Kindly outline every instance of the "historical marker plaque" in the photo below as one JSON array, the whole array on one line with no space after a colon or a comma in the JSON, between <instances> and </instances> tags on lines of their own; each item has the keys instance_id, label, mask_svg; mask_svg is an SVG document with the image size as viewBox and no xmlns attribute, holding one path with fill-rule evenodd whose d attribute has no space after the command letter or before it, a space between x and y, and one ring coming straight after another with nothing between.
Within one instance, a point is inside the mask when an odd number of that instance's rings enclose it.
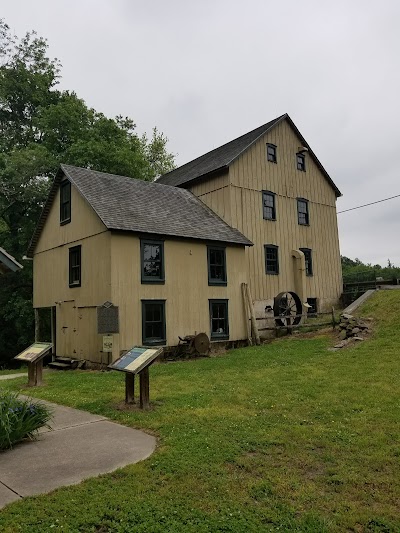
<instances>
[{"instance_id":1,"label":"historical marker plaque","mask_svg":"<svg viewBox=\"0 0 400 533\"><path fill-rule=\"evenodd\" d=\"M146 367L150 365L162 352L162 348L134 347L110 365L109 368L114 370L118 370L135 374L139 373Z\"/></svg>"},{"instance_id":2,"label":"historical marker plaque","mask_svg":"<svg viewBox=\"0 0 400 533\"><path fill-rule=\"evenodd\" d=\"M38 343L33 344L18 355L14 357L14 359L28 363L28 386L38 386L42 384L43 359L51 350L54 344L50 343Z\"/></svg>"},{"instance_id":3,"label":"historical marker plaque","mask_svg":"<svg viewBox=\"0 0 400 533\"><path fill-rule=\"evenodd\" d=\"M97 324L98 334L106 334L119 333L119 308L115 306L110 302L106 302L101 306L97 307Z\"/></svg>"},{"instance_id":4,"label":"historical marker plaque","mask_svg":"<svg viewBox=\"0 0 400 533\"><path fill-rule=\"evenodd\" d=\"M108 367L111 369L125 372L125 403L130 404L135 403L134 392L135 385L134 384L136 374L140 375L140 408L144 409L148 409L150 405L149 400L149 367L162 352L162 348L134 347L127 352Z\"/></svg>"},{"instance_id":5,"label":"historical marker plaque","mask_svg":"<svg viewBox=\"0 0 400 533\"><path fill-rule=\"evenodd\" d=\"M34 363L45 356L50 351L52 347L52 343L35 343L16 356L15 355L14 359L26 362L27 363Z\"/></svg>"}]
</instances>

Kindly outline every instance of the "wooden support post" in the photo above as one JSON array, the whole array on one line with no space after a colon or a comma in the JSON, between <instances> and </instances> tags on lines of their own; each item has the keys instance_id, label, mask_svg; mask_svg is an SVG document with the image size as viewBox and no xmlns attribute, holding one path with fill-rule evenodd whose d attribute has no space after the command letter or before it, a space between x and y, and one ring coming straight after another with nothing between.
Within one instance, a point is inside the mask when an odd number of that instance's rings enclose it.
<instances>
[{"instance_id":1,"label":"wooden support post","mask_svg":"<svg viewBox=\"0 0 400 533\"><path fill-rule=\"evenodd\" d=\"M35 386L36 380L36 364L34 363L28 363L28 387L32 387Z\"/></svg>"},{"instance_id":2,"label":"wooden support post","mask_svg":"<svg viewBox=\"0 0 400 533\"><path fill-rule=\"evenodd\" d=\"M43 359L39 360L35 365L36 367L35 386L41 386L43 382L42 378L43 374Z\"/></svg>"},{"instance_id":3,"label":"wooden support post","mask_svg":"<svg viewBox=\"0 0 400 533\"><path fill-rule=\"evenodd\" d=\"M255 339L255 343L259 346L261 342L256 319L255 314L254 308L248 284L246 284L246 291L248 304L250 312L252 328L253 338Z\"/></svg>"},{"instance_id":4,"label":"wooden support post","mask_svg":"<svg viewBox=\"0 0 400 533\"><path fill-rule=\"evenodd\" d=\"M135 382L135 375L132 373L125 373L125 403L128 404L134 404L135 402L134 394Z\"/></svg>"},{"instance_id":5,"label":"wooden support post","mask_svg":"<svg viewBox=\"0 0 400 533\"><path fill-rule=\"evenodd\" d=\"M39 342L40 330L39 313L38 309L35 308L34 311L35 333L35 342Z\"/></svg>"},{"instance_id":6,"label":"wooden support post","mask_svg":"<svg viewBox=\"0 0 400 533\"><path fill-rule=\"evenodd\" d=\"M149 368L147 367L141 371L139 375L140 377L140 408L143 409L149 409L150 406L149 401Z\"/></svg>"},{"instance_id":7,"label":"wooden support post","mask_svg":"<svg viewBox=\"0 0 400 533\"><path fill-rule=\"evenodd\" d=\"M247 301L246 283L242 282L241 285L243 300L244 310L245 314L246 330L247 334L248 342L250 346L254 343L253 342L251 335L251 325L248 318L249 313Z\"/></svg>"}]
</instances>

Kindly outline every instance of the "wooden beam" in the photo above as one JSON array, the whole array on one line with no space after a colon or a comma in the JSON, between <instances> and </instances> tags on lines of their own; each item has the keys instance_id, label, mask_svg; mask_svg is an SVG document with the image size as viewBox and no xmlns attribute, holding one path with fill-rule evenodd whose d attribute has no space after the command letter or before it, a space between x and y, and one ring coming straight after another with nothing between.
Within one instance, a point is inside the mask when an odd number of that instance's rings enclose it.
<instances>
[{"instance_id":1,"label":"wooden beam","mask_svg":"<svg viewBox=\"0 0 400 533\"><path fill-rule=\"evenodd\" d=\"M129 372L125 373L125 403L128 404L134 404L135 402L134 394L135 382L135 375L132 373L127 373Z\"/></svg>"},{"instance_id":2,"label":"wooden beam","mask_svg":"<svg viewBox=\"0 0 400 533\"><path fill-rule=\"evenodd\" d=\"M149 367L145 367L139 374L140 378L140 408L145 410L149 409L150 405L149 394Z\"/></svg>"},{"instance_id":3,"label":"wooden beam","mask_svg":"<svg viewBox=\"0 0 400 533\"><path fill-rule=\"evenodd\" d=\"M247 301L249 307L251 320L253 337L255 339L255 343L260 346L261 340L260 342L260 337L257 325L253 303L251 296L250 290L248 284L244 284L246 285L246 289Z\"/></svg>"}]
</instances>

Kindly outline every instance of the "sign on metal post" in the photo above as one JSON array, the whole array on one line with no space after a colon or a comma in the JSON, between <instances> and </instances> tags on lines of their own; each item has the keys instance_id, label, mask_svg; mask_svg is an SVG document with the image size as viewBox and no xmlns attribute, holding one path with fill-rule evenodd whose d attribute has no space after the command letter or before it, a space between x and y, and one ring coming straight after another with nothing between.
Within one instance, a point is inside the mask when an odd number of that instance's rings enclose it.
<instances>
[{"instance_id":1,"label":"sign on metal post","mask_svg":"<svg viewBox=\"0 0 400 533\"><path fill-rule=\"evenodd\" d=\"M119 310L118 306L114 306L111 302L106 302L101 306L97 307L97 324L98 334L104 334L119 333Z\"/></svg>"},{"instance_id":2,"label":"sign on metal post","mask_svg":"<svg viewBox=\"0 0 400 533\"><path fill-rule=\"evenodd\" d=\"M104 335L103 338L103 352L112 352L113 348L113 336L111 335Z\"/></svg>"}]
</instances>

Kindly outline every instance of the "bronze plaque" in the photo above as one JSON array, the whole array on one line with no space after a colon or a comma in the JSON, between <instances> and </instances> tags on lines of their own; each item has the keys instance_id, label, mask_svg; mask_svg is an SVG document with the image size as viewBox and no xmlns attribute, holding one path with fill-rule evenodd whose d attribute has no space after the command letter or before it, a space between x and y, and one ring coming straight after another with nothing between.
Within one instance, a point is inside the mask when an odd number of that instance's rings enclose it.
<instances>
[{"instance_id":1,"label":"bronze plaque","mask_svg":"<svg viewBox=\"0 0 400 533\"><path fill-rule=\"evenodd\" d=\"M98 334L106 334L119 333L119 309L117 306L111 305L107 302L108 306L99 306L97 309L97 324Z\"/></svg>"}]
</instances>

